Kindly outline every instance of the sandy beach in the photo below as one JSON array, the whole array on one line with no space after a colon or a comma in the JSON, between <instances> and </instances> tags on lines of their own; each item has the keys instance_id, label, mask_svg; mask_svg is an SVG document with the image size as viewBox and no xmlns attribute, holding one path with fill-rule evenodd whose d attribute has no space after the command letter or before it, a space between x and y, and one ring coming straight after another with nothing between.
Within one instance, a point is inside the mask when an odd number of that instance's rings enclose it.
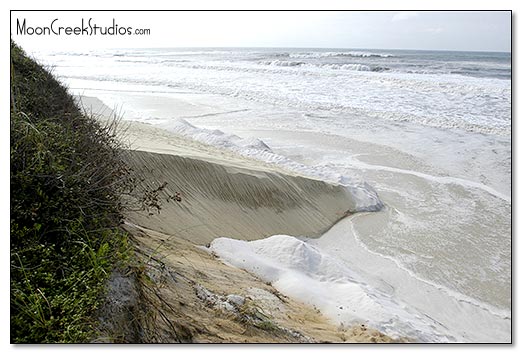
<instances>
[{"instance_id":1,"label":"sandy beach","mask_svg":"<svg viewBox=\"0 0 522 354\"><path fill-rule=\"evenodd\" d=\"M222 235L245 240L254 240L277 234L290 234L311 237L318 237L345 216L355 211L355 201L342 186L331 184L320 180L302 176L293 171L257 160L247 158L223 149L219 150L204 144L144 123L121 121L122 140L130 146L129 163L153 189L166 182L166 187L161 195L164 199L179 193L182 202L162 203L160 214L134 213L128 216L130 221L150 229L189 239L193 243L203 245ZM113 112L96 98L83 97L82 102L88 110L110 116Z\"/></svg>"},{"instance_id":2,"label":"sandy beach","mask_svg":"<svg viewBox=\"0 0 522 354\"><path fill-rule=\"evenodd\" d=\"M424 252L440 255L443 262L454 262L461 247L437 247L437 243L454 242L456 235L471 235L477 224L490 225L486 219L476 220L477 213L467 213L477 200L494 212L490 219L508 211L501 170L481 171L487 183L477 183L470 178L482 164L470 164L465 155L446 153L432 158L429 152L446 139L455 145L465 143L465 151L487 161L506 144L492 141L493 150L483 154L480 140L464 140L461 133L443 132L424 127L434 138L405 139L401 125L392 125L368 131L350 127L359 138L342 137L334 133L264 129L233 125L235 115L242 117L248 112L234 113L238 102L210 96L210 105L200 96L188 94L160 95L122 92L117 100L125 109L121 138L130 145L129 163L140 172L152 190L166 183L161 195L167 199L179 193L182 202L163 202L158 216L145 212L128 214L129 222L150 230L176 236L198 245L209 246L223 261L256 275L262 282L271 283L298 301L317 307L338 327L347 323L373 325L395 338L414 338L420 342L490 341L507 336L510 316L504 310L475 301L476 291L461 294L432 281L448 274L444 269L432 271L431 256L423 257ZM379 248L400 251L402 259L420 261L422 275L414 273L403 263L374 251ZM81 97L84 107L96 114L110 116L113 111L96 98ZM372 186L364 184L350 190L353 180L343 181L343 175L367 180L368 171L372 171ZM486 296L493 294L505 304L509 297L496 295L510 290L492 286L494 293L485 287L482 293ZM373 203L383 210L377 213L354 213ZM504 248L502 238L492 235L487 239L497 248ZM279 112L258 112L266 120L275 120ZM152 124L128 120L147 116L149 111L159 118L142 119ZM470 254L468 263L477 264L484 258ZM385 203L384 207L378 200L371 187L375 186ZM504 223L494 231L504 238ZM423 238L422 242L407 241L420 233ZM432 161L449 170L457 173L441 172ZM275 247L286 240L291 240L286 249ZM489 283L465 282L466 288ZM336 287L336 283L357 285L353 288ZM330 264L325 268L309 268L313 264ZM239 135L223 133L223 125ZM240 254L249 254L247 263L241 262ZM454 221L446 226L439 222L449 218ZM232 243L233 240L254 242L252 244ZM341 175L330 174L331 170L341 170ZM418 154L429 156L429 160L419 159ZM491 331L483 329L486 324L492 325ZM304 146L314 146L302 154ZM278 238L278 235L289 235L290 239ZM444 311L440 311L437 304L444 304ZM232 111L223 111L229 104ZM316 288L324 290L314 294Z\"/></svg>"},{"instance_id":3,"label":"sandy beach","mask_svg":"<svg viewBox=\"0 0 522 354\"><path fill-rule=\"evenodd\" d=\"M178 192L182 201L163 202L159 213L140 211L128 213L125 227L133 236L147 259L159 259L169 271L181 275L183 285L166 282L160 286L162 294L171 306L162 309L170 320L188 324L193 342L377 342L405 341L405 338L391 338L363 324L342 326L323 315L319 309L281 294L267 282L252 274L219 259L216 254L202 247L223 236L245 241L262 239L275 234L290 234L308 237L319 237L338 221L353 211L354 201L343 187L302 176L292 171L234 154L225 150L217 151L211 147L144 123L122 121L120 127L121 139L129 145L128 163L144 177L151 189L168 182L160 197L166 199ZM231 294L237 294L258 308L273 324L275 332L260 331L256 328L246 331L234 310L221 303ZM82 96L81 101L85 109L103 121L114 113L96 98ZM158 272L158 264L149 262L149 272ZM167 333L153 341L169 341Z\"/></svg>"}]
</instances>

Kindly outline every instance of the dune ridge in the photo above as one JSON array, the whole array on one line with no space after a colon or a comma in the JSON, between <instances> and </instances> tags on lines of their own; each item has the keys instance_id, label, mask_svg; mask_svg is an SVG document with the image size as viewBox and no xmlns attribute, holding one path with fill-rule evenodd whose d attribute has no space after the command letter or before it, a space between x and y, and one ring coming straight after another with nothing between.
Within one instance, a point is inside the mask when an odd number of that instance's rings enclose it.
<instances>
[{"instance_id":1,"label":"dune ridge","mask_svg":"<svg viewBox=\"0 0 522 354\"><path fill-rule=\"evenodd\" d=\"M128 212L127 218L130 222L152 230L182 237L200 245L206 245L216 238L224 236L244 240L255 240L278 234L311 237L319 237L342 218L355 212L364 210L367 203L370 209L378 209L381 205L376 194L368 193L366 185L357 186L345 185L302 174L297 170L289 169L282 165L242 155L230 150L202 142L144 123L133 121L121 121L120 138L130 146L127 155L128 164L142 176L146 188L153 190L166 183L158 197L163 200L159 214L150 215L149 211ZM98 99L91 97L82 97L80 101L84 109L96 113L102 120L115 114ZM172 197L178 193L181 199L178 203Z\"/></svg>"},{"instance_id":2,"label":"dune ridge","mask_svg":"<svg viewBox=\"0 0 522 354\"><path fill-rule=\"evenodd\" d=\"M257 169L233 165L219 164L183 156L136 150L128 153L129 164L141 173L149 187L155 188L166 182L166 187L159 193L164 201L178 193L182 201L171 200L162 203L160 214L150 216L148 211L133 212L128 215L130 221L156 231L172 234L188 239L197 244L207 244L215 238L225 235L229 237L246 240L254 240L280 233L311 237L318 237L327 230L336 222L353 211L355 207L354 200L343 187L312 179L284 174L264 169L260 165Z\"/></svg>"}]
</instances>

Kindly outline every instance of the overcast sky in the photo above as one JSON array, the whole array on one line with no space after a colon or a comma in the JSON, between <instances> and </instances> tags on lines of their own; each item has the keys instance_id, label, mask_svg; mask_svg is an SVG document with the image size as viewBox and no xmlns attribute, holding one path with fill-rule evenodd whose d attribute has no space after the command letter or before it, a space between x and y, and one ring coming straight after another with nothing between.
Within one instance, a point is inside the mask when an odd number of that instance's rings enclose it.
<instances>
[{"instance_id":1,"label":"overcast sky","mask_svg":"<svg viewBox=\"0 0 522 354\"><path fill-rule=\"evenodd\" d=\"M404 49L482 51L510 51L511 39L511 12L416 12L378 11L368 12L348 12L38 12L11 12L11 31L13 39L28 51L47 49L81 49L145 47L294 47ZM106 27L113 26L113 18L119 28L126 27L150 29L150 35L145 36L129 35L96 36L76 35L23 35L17 34L17 19L20 26L25 18L26 29L51 26L51 22L56 19L53 28L64 27L81 27L83 18L85 25L91 17L91 24Z\"/></svg>"}]
</instances>

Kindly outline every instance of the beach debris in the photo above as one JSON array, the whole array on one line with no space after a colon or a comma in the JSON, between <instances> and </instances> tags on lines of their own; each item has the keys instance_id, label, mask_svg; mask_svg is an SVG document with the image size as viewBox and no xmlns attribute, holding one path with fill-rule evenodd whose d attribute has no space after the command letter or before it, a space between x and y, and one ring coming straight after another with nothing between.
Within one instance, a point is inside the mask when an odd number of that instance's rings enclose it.
<instances>
[{"instance_id":1,"label":"beach debris","mask_svg":"<svg viewBox=\"0 0 522 354\"><path fill-rule=\"evenodd\" d=\"M239 314L239 309L245 302L245 298L239 295L233 294L226 296L222 296L212 292L199 284L195 286L196 296L200 299L204 301L206 305L218 309L234 313L235 315Z\"/></svg>"},{"instance_id":2,"label":"beach debris","mask_svg":"<svg viewBox=\"0 0 522 354\"><path fill-rule=\"evenodd\" d=\"M276 332L291 336L300 342L313 342L313 339L297 331L281 326L273 321L270 316L266 315L258 305L251 299L235 294L223 295L219 295L198 284L194 288L196 292L196 296L203 301L208 306L226 312L233 314L241 323L255 327L263 330Z\"/></svg>"}]
</instances>

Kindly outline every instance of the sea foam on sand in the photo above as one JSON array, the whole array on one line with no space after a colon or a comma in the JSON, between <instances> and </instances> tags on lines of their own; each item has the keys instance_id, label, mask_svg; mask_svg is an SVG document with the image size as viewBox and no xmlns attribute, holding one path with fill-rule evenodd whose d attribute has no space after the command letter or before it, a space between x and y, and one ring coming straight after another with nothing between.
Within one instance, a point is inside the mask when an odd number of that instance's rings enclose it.
<instances>
[{"instance_id":1,"label":"sea foam on sand","mask_svg":"<svg viewBox=\"0 0 522 354\"><path fill-rule=\"evenodd\" d=\"M337 185L343 186L346 191L353 196L356 212L367 211L376 211L381 209L383 205L376 192L372 187L365 182L338 173L326 166L308 166L301 164L286 157L276 154L262 141L258 139L244 139L232 134L227 134L219 130L213 130L195 127L183 119L172 119L167 122L159 125L159 126L171 132L197 141L206 144L231 151L245 157L269 164L278 166L289 172L297 173L302 176L319 180Z\"/></svg>"},{"instance_id":2,"label":"sea foam on sand","mask_svg":"<svg viewBox=\"0 0 522 354\"><path fill-rule=\"evenodd\" d=\"M276 235L265 239L253 241L246 241L227 238L218 238L212 241L208 249L229 264L255 274L263 280L270 283L281 292L315 307L340 325L364 324L376 329L393 338L405 338L425 342L441 342L454 341L455 339L438 332L434 321L388 295L370 287L355 273L342 263L319 249L295 237L284 235Z\"/></svg>"}]
</instances>

